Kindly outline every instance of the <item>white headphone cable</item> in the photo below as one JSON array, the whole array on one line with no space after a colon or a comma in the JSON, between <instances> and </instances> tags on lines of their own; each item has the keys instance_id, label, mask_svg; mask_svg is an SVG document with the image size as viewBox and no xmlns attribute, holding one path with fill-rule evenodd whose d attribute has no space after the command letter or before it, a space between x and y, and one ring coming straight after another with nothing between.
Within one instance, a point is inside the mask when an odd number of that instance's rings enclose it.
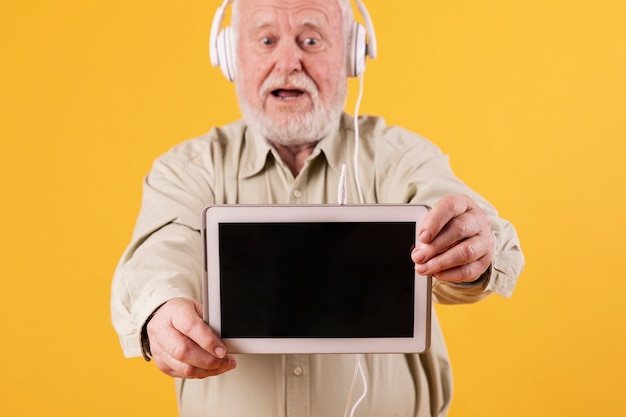
<instances>
[{"instance_id":1,"label":"white headphone cable","mask_svg":"<svg viewBox=\"0 0 626 417\"><path fill-rule=\"evenodd\" d=\"M346 408L344 413L344 417L353 417L356 410L358 406L367 394L368 390L367 381L363 369L361 362L362 354L357 354L356 359L356 364L352 382L348 395L348 399L346 404ZM364 386L362 394L352 407L349 414L348 413L349 407L352 400L352 396L355 384L357 377L357 373L360 374L363 385Z\"/></svg>"},{"instance_id":2,"label":"white headphone cable","mask_svg":"<svg viewBox=\"0 0 626 417\"><path fill-rule=\"evenodd\" d=\"M360 143L359 125L358 116L363 94L364 77L362 73L359 77L359 87L357 99L355 106L354 115L354 131L355 139L353 165L354 163L354 175L359 198L360 204L364 204L364 201L358 174L358 155Z\"/></svg>"}]
</instances>

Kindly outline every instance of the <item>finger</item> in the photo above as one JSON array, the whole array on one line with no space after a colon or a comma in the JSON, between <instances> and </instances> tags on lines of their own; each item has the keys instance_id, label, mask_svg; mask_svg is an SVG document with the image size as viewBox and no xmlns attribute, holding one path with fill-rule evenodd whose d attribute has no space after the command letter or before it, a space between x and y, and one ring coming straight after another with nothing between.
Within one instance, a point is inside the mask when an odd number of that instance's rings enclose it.
<instances>
[{"instance_id":1,"label":"finger","mask_svg":"<svg viewBox=\"0 0 626 417\"><path fill-rule=\"evenodd\" d=\"M226 356L226 346L215 334L211 328L201 319L201 305L189 299L181 299L169 300L157 311L147 327L151 347L152 355L160 369L173 376L186 377L201 377L222 372L235 366L234 358ZM194 339L199 340L203 345L198 344Z\"/></svg>"},{"instance_id":2,"label":"finger","mask_svg":"<svg viewBox=\"0 0 626 417\"><path fill-rule=\"evenodd\" d=\"M174 315L171 322L173 327L192 341L203 350L210 353L220 359L225 357L227 353L227 347L209 326L205 323L201 317L202 312L202 308L200 304L194 301L193 305L195 314L183 315Z\"/></svg>"},{"instance_id":3,"label":"finger","mask_svg":"<svg viewBox=\"0 0 626 417\"><path fill-rule=\"evenodd\" d=\"M200 369L209 370L219 367L227 356L218 357L213 353L201 347L185 334L178 333L177 337L173 337L162 339L162 345L164 350L169 356L178 361Z\"/></svg>"},{"instance_id":4,"label":"finger","mask_svg":"<svg viewBox=\"0 0 626 417\"><path fill-rule=\"evenodd\" d=\"M161 371L170 376L178 378L193 379L198 379L207 377L220 375L233 369L236 367L236 363L235 359L229 356L221 361L219 365L211 369L205 369L192 366L183 362L177 361L170 357L167 362L155 362Z\"/></svg>"},{"instance_id":5,"label":"finger","mask_svg":"<svg viewBox=\"0 0 626 417\"><path fill-rule=\"evenodd\" d=\"M219 375L228 371L236 367L236 360L230 355L223 359L217 359L215 364L205 367L200 367L180 361L168 355L162 356L154 356L153 358L158 368L163 372L173 377L184 378L203 378L209 376Z\"/></svg>"},{"instance_id":6,"label":"finger","mask_svg":"<svg viewBox=\"0 0 626 417\"><path fill-rule=\"evenodd\" d=\"M447 223L436 237L429 242L427 246L433 254L439 254L444 252L455 246L460 242L477 235L486 229L483 228L490 226L484 223L479 218L470 212L466 212L451 219Z\"/></svg>"},{"instance_id":7,"label":"finger","mask_svg":"<svg viewBox=\"0 0 626 417\"><path fill-rule=\"evenodd\" d=\"M483 257L476 261L441 271L432 275L440 281L452 282L456 283L471 282L478 278L486 271L489 266L490 262L487 261L487 257Z\"/></svg>"},{"instance_id":8,"label":"finger","mask_svg":"<svg viewBox=\"0 0 626 417\"><path fill-rule=\"evenodd\" d=\"M202 349L190 339L184 335L172 329L168 334L161 338L155 338L154 346L152 348L153 354L153 358L159 369L171 376L186 378L200 378L213 375L217 375L232 369L236 366L236 361L229 355L220 359Z\"/></svg>"},{"instance_id":9,"label":"finger","mask_svg":"<svg viewBox=\"0 0 626 417\"><path fill-rule=\"evenodd\" d=\"M412 259L416 264L425 263L437 255L446 252L461 242L469 238L477 235L486 230L485 227L489 228L489 224L485 225L475 217L466 213L450 220L439 234L427 244L419 243L412 253Z\"/></svg>"},{"instance_id":10,"label":"finger","mask_svg":"<svg viewBox=\"0 0 626 417\"><path fill-rule=\"evenodd\" d=\"M420 226L418 237L422 243L430 243L432 239L439 234L450 220L468 211L471 207L472 201L469 197L461 195L451 195L444 197L436 203L424 218Z\"/></svg>"},{"instance_id":11,"label":"finger","mask_svg":"<svg viewBox=\"0 0 626 417\"><path fill-rule=\"evenodd\" d=\"M484 257L488 257L489 261L491 257L491 249L493 238L490 236L476 236L464 240L449 248L422 262L416 262L415 271L422 275L433 275L452 268L459 267L475 262Z\"/></svg>"}]
</instances>

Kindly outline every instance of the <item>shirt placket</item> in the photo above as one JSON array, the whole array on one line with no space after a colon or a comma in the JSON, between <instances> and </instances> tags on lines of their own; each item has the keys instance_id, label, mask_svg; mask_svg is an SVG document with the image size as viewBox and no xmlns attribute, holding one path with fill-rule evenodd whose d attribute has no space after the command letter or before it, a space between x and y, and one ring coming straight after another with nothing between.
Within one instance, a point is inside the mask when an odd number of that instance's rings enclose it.
<instances>
[{"instance_id":1,"label":"shirt placket","mask_svg":"<svg viewBox=\"0 0 626 417\"><path fill-rule=\"evenodd\" d=\"M308 197L306 188L307 184L308 174L303 170L300 174L294 181L291 187L289 194L289 204L304 204L308 201Z\"/></svg>"},{"instance_id":2,"label":"shirt placket","mask_svg":"<svg viewBox=\"0 0 626 417\"><path fill-rule=\"evenodd\" d=\"M286 385L286 417L310 417L310 396L311 380L310 359L309 355L287 355L285 371Z\"/></svg>"}]
</instances>

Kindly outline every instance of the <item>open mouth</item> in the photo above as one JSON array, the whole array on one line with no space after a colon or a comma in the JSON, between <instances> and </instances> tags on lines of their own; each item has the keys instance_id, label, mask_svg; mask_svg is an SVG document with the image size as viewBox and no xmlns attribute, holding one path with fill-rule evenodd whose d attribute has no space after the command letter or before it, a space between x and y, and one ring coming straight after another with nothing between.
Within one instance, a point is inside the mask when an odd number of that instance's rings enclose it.
<instances>
[{"instance_id":1,"label":"open mouth","mask_svg":"<svg viewBox=\"0 0 626 417\"><path fill-rule=\"evenodd\" d=\"M272 95L282 100L294 100L304 94L304 91L296 89L276 89L271 92Z\"/></svg>"}]
</instances>

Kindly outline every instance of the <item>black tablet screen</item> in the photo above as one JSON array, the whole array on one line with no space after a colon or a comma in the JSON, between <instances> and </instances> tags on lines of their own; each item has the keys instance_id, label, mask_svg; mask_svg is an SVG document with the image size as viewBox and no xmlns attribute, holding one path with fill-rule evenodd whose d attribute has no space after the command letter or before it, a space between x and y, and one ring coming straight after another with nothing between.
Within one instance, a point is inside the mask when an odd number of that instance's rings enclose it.
<instances>
[{"instance_id":1,"label":"black tablet screen","mask_svg":"<svg viewBox=\"0 0 626 417\"><path fill-rule=\"evenodd\" d=\"M412 337L414 326L414 307L415 273L409 252L415 243L415 222L368 222L304 223L222 223L219 227L221 314L221 336L231 338L339 338Z\"/></svg>"}]
</instances>

